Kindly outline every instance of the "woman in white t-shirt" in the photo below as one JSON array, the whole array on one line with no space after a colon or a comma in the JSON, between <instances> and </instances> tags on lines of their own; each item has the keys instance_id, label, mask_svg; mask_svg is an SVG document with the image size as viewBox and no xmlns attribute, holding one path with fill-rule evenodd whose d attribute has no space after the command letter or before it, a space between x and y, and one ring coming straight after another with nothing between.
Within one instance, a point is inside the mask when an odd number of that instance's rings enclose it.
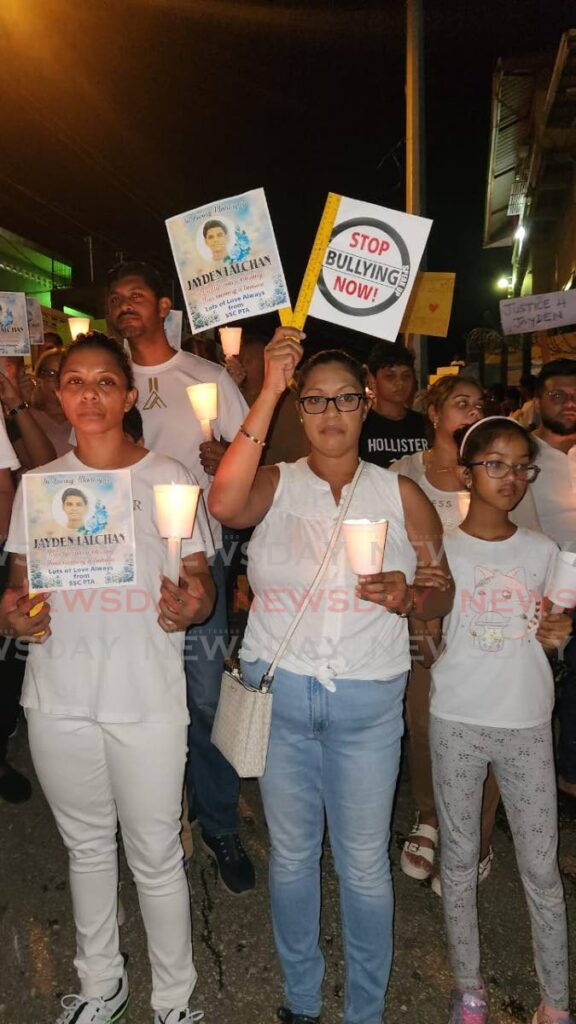
<instances>
[{"instance_id":1,"label":"woman in white t-shirt","mask_svg":"<svg viewBox=\"0 0 576 1024\"><path fill-rule=\"evenodd\" d=\"M183 542L182 580L178 587L164 576L166 543L160 536L154 518L153 484L193 481L181 464L133 444L123 433L123 415L137 400L130 363L122 348L102 334L82 336L63 356L58 389L63 408L76 433L76 449L33 472L49 473L128 469L131 475L137 574L137 586L101 590L57 591L51 595L51 624L43 642L30 647L22 699L27 715L30 746L36 772L69 853L71 887L77 938L76 966L81 994L64 997L58 1024L100 1024L121 1018L129 1000L128 983L118 938L116 829L120 821L127 860L134 876L147 935L153 978L152 1000L155 1024L184 1024L203 1016L187 1009L196 978L192 957L188 886L183 867L179 835L188 722L182 652L185 628L208 617L214 602L214 589L206 559L211 550L208 532L195 527L192 538ZM25 579L26 538L21 489L16 497L7 546L12 554L11 584L17 594ZM30 604L25 592L19 600L23 615Z\"/></svg>"},{"instance_id":2,"label":"woman in white t-shirt","mask_svg":"<svg viewBox=\"0 0 576 1024\"><path fill-rule=\"evenodd\" d=\"M407 476L419 484L436 509L445 532L457 527L465 517L469 503L469 493L464 487L454 432L483 418L484 414L483 391L476 381L461 375L448 375L439 379L427 392L426 409L433 435L433 442L429 450L404 457L391 466L392 471ZM415 623L411 625L413 660L406 691L406 709L411 788L416 810L416 820L402 851L400 868L410 877L422 881L432 875L432 890L441 895L440 877L434 863L438 837L438 820L434 802L428 733L430 689L430 664L440 648L441 623ZM484 881L490 872L492 861L491 841L499 794L493 775L489 773L486 783L483 803L481 853L478 880ZM532 529L540 529L532 497L528 491L510 517L519 525Z\"/></svg>"},{"instance_id":3,"label":"woman in white t-shirt","mask_svg":"<svg viewBox=\"0 0 576 1024\"><path fill-rule=\"evenodd\" d=\"M488 996L481 976L477 907L477 876L480 842L480 812L483 786L489 764L493 767L507 814L531 921L534 956L542 1000L532 1024L553 1024L568 1020L568 963L565 904L557 860L557 800L551 720L554 697L553 674L544 650L560 647L571 631L571 618L567 613L553 614L545 593L557 546L543 534L517 527L508 516L537 474L535 441L511 419L497 416L478 422L466 430L459 452L471 498L469 512L460 527L445 534L445 547L456 588L453 610L444 621L445 649L432 668L430 738L435 798L442 839L441 873L444 913L455 985L450 1024L485 1024L488 1019Z\"/></svg>"},{"instance_id":4,"label":"woman in white t-shirt","mask_svg":"<svg viewBox=\"0 0 576 1024\"><path fill-rule=\"evenodd\" d=\"M364 462L350 503L349 517L389 520L382 573L356 577L347 560L343 538L338 538L324 577L276 670L269 753L261 788L271 843L270 884L275 940L285 979L286 1006L278 1009L278 1019L289 1024L313 1024L320 1012L324 963L319 944L320 910L320 861L326 813L332 849L340 884L346 966L345 1023L380 1024L391 962L393 898L388 853L391 814L399 763L403 695L410 658L406 615L413 611L424 619L443 614L451 605L451 588L440 594L410 586L417 563L427 567L441 546L441 523L426 497L412 482ZM367 407L362 367L342 351L317 353L300 371L298 402L311 454L295 463L258 468L262 447L276 407L301 357L300 331L279 328L266 350L266 373L263 388L221 462L211 489L209 505L216 518L237 528L256 526L248 551L248 577L255 595L241 653L243 673L250 683L257 684L275 656L283 636L321 564L339 512L359 467L358 442Z\"/></svg>"}]
</instances>

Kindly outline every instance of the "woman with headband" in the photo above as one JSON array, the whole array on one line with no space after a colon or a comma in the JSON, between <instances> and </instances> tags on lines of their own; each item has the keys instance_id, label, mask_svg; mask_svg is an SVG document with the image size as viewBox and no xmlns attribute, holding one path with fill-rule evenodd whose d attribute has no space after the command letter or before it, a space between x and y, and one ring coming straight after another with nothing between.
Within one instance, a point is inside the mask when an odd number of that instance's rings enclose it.
<instances>
[{"instance_id":1,"label":"woman with headband","mask_svg":"<svg viewBox=\"0 0 576 1024\"><path fill-rule=\"evenodd\" d=\"M458 526L466 514L469 501L468 491L464 487L454 432L482 420L484 415L483 394L478 382L463 376L444 376L428 390L427 411L434 437L432 447L427 451L407 456L392 464L391 469L416 481L435 507L445 531ZM428 732L430 689L430 665L439 648L441 637L441 623L421 623L410 620L413 658L406 694L406 709L411 788L416 808L416 820L402 851L401 866L406 875L422 881L432 875L432 889L441 896L440 876L434 862L439 837L437 816L433 791ZM479 881L485 880L490 873L492 862L491 840L499 794L491 772L486 781L482 815L482 831ZM528 493L511 515L517 524L532 529L540 529L532 497Z\"/></svg>"},{"instance_id":2,"label":"woman with headband","mask_svg":"<svg viewBox=\"0 0 576 1024\"><path fill-rule=\"evenodd\" d=\"M496 416L472 424L464 433L459 458L470 497L470 508L460 527L445 533L444 544L457 591L453 609L444 621L445 650L433 666L430 717L430 740L435 798L442 838L441 878L446 929L455 985L450 1024L487 1024L488 994L480 973L477 891L482 791L490 763L502 794L530 915L535 966L541 991L541 1002L533 1017L533 1024L574 1023L569 1013L566 911L557 860L557 800L551 721L554 698L553 674L545 651L558 649L571 633L571 616L553 613L546 592L557 545L542 534L516 526L509 517L540 470L534 463L537 447L531 435L509 418Z\"/></svg>"}]
</instances>

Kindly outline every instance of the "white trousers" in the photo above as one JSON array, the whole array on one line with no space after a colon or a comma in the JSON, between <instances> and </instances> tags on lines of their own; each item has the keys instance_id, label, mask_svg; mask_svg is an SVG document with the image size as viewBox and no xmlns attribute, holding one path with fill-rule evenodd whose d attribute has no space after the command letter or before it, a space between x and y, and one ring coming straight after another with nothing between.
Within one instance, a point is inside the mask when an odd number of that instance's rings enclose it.
<instances>
[{"instance_id":1,"label":"white trousers","mask_svg":"<svg viewBox=\"0 0 576 1024\"><path fill-rule=\"evenodd\" d=\"M35 769L69 854L70 881L77 940L76 964L83 996L92 997L107 993L124 972L117 925L117 829L119 820L127 859L135 880L146 933L152 973L152 1008L159 1011L187 1007L197 976L192 957L189 893L179 839L182 791L187 745L187 726L161 723L104 724L84 719L60 718L27 708L29 742Z\"/></svg>"}]
</instances>

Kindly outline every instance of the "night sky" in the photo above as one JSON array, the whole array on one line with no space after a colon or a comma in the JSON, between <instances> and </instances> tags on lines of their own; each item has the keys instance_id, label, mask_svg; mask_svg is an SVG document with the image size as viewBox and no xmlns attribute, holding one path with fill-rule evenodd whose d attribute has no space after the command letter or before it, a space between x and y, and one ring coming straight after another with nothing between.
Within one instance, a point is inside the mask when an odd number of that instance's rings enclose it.
<instances>
[{"instance_id":1,"label":"night sky","mask_svg":"<svg viewBox=\"0 0 576 1024\"><path fill-rule=\"evenodd\" d=\"M3 0L0 10L0 84L3 100L0 176L0 225L76 260L85 253L84 236L92 234L103 265L116 251L150 259L169 269L170 255L163 220L175 213L261 185L266 191L293 303L328 190L402 209L404 204L404 4L399 0L255 2L210 0ZM488 151L491 77L498 57L547 50L556 54L562 31L576 25L576 0L485 0L425 0L425 32L427 213L434 221L427 253L428 270L457 271L457 290L449 340L431 340L430 364L443 363L462 348L465 331L486 324L484 314L498 316L494 279L508 268L509 250L481 250ZM329 339L333 328L311 319L306 327L315 340Z\"/></svg>"}]
</instances>

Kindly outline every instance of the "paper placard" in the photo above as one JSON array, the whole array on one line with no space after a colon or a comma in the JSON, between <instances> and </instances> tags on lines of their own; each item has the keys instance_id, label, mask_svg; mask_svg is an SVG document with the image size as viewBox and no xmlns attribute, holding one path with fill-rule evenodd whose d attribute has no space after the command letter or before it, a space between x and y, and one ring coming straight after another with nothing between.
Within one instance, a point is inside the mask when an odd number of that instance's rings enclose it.
<instances>
[{"instance_id":1,"label":"paper placard","mask_svg":"<svg viewBox=\"0 0 576 1024\"><path fill-rule=\"evenodd\" d=\"M171 246L193 333L255 315L259 315L285 307L290 301L264 192L260 188L180 214L166 221Z\"/></svg>"},{"instance_id":2,"label":"paper placard","mask_svg":"<svg viewBox=\"0 0 576 1024\"><path fill-rule=\"evenodd\" d=\"M183 320L183 315L182 311L173 309L168 314L164 320L164 331L167 339L171 347L177 350L181 348Z\"/></svg>"},{"instance_id":3,"label":"paper placard","mask_svg":"<svg viewBox=\"0 0 576 1024\"><path fill-rule=\"evenodd\" d=\"M512 334L529 333L541 330L547 330L569 325L576 324L576 290L570 290L538 295L529 295L500 301L500 313L502 328L505 335Z\"/></svg>"},{"instance_id":4,"label":"paper placard","mask_svg":"<svg viewBox=\"0 0 576 1024\"><path fill-rule=\"evenodd\" d=\"M26 529L28 576L31 591L89 589L132 585L136 579L136 570L131 478L129 470L62 472L45 474L39 473L25 474L22 480Z\"/></svg>"},{"instance_id":5,"label":"paper placard","mask_svg":"<svg viewBox=\"0 0 576 1024\"><path fill-rule=\"evenodd\" d=\"M63 311L42 306L41 307L43 326L45 332L57 333L67 345L71 342L71 336L68 321L68 317Z\"/></svg>"},{"instance_id":6,"label":"paper placard","mask_svg":"<svg viewBox=\"0 0 576 1024\"><path fill-rule=\"evenodd\" d=\"M309 311L312 316L390 341L396 340L432 223L430 220L341 196L330 238L326 247Z\"/></svg>"},{"instance_id":7,"label":"paper placard","mask_svg":"<svg viewBox=\"0 0 576 1024\"><path fill-rule=\"evenodd\" d=\"M401 332L427 335L437 337L446 337L448 333L455 285L455 273L423 272L417 274L415 284L411 294L401 326Z\"/></svg>"},{"instance_id":8,"label":"paper placard","mask_svg":"<svg viewBox=\"0 0 576 1024\"><path fill-rule=\"evenodd\" d=\"M16 292L0 292L0 355L4 356L21 357L30 354L30 340L28 326L28 318L25 293Z\"/></svg>"},{"instance_id":9,"label":"paper placard","mask_svg":"<svg viewBox=\"0 0 576 1024\"><path fill-rule=\"evenodd\" d=\"M33 298L27 297L26 300L28 327L30 342L31 346L41 346L43 343L43 333L44 331L41 307L38 301Z\"/></svg>"}]
</instances>

